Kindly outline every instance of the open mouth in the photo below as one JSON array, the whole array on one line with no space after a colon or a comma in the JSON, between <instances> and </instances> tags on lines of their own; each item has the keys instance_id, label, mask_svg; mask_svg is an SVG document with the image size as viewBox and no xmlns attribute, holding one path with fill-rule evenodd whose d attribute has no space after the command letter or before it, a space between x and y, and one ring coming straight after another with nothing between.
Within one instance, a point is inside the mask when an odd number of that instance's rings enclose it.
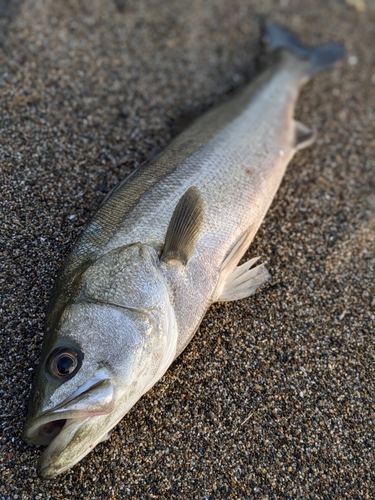
<instances>
[{"instance_id":1,"label":"open mouth","mask_svg":"<svg viewBox=\"0 0 375 500\"><path fill-rule=\"evenodd\" d=\"M74 393L67 399L52 409L30 418L26 423L22 437L28 443L47 446L40 458L38 464L38 474L45 479L51 478L71 467L91 450L103 437L108 430L102 428L104 422L113 411L115 403L115 388L109 379L92 379Z\"/></svg>"},{"instance_id":2,"label":"open mouth","mask_svg":"<svg viewBox=\"0 0 375 500\"><path fill-rule=\"evenodd\" d=\"M91 421L96 420L96 415L89 417L63 419L52 421L40 427L36 440L40 440L39 444L49 444L39 458L37 468L39 476L45 479L49 479L67 470L91 450L90 443L96 434L87 433L88 429L87 424L92 425Z\"/></svg>"},{"instance_id":3,"label":"open mouth","mask_svg":"<svg viewBox=\"0 0 375 500\"><path fill-rule=\"evenodd\" d=\"M45 445L49 445L56 436L61 432L65 425L68 419L60 419L62 420L51 421L46 424L41 426L37 435L32 440L33 444Z\"/></svg>"},{"instance_id":4,"label":"open mouth","mask_svg":"<svg viewBox=\"0 0 375 500\"><path fill-rule=\"evenodd\" d=\"M57 415L50 414L44 418L37 419L34 425L25 431L22 438L27 442L31 444L46 446L50 448L52 445L56 447L57 441L67 444L82 425L93 418L99 416L108 414L108 412L97 412L86 411L79 413L75 411L74 413L66 411L66 418L61 418Z\"/></svg>"},{"instance_id":5,"label":"open mouth","mask_svg":"<svg viewBox=\"0 0 375 500\"><path fill-rule=\"evenodd\" d=\"M66 435L68 428L77 428L92 417L109 414L113 409L115 400L114 387L109 379L96 379L77 390L74 394L54 408L43 413L26 424L23 435L24 441L38 445L50 445L53 440L63 432Z\"/></svg>"}]
</instances>

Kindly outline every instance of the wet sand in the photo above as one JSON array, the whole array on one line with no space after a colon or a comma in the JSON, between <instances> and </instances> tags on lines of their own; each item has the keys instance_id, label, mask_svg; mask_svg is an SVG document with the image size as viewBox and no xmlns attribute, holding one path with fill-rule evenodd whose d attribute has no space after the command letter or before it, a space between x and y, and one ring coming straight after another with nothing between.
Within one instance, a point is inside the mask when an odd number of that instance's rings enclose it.
<instances>
[{"instance_id":1,"label":"wet sand","mask_svg":"<svg viewBox=\"0 0 375 500\"><path fill-rule=\"evenodd\" d=\"M0 5L1 186L0 212L1 368L0 499L63 499L78 498L195 499L374 498L375 350L374 340L375 210L375 4L368 0L366 13L357 12L343 1L230 1L72 1L33 0L15 5L10 12ZM110 437L70 471L52 481L41 481L36 474L36 463L42 449L26 445L19 438L26 412L28 394L40 354L46 303L58 268L103 197L117 182L170 142L180 117L192 110L217 104L254 75L259 33L259 14L289 27L311 45L331 40L345 43L347 57L332 71L320 75L304 89L295 116L319 132L317 144L297 154L290 165L281 188L247 256L261 255L272 275L272 280L250 299L212 306L192 342L161 380L117 426Z\"/></svg>"}]
</instances>

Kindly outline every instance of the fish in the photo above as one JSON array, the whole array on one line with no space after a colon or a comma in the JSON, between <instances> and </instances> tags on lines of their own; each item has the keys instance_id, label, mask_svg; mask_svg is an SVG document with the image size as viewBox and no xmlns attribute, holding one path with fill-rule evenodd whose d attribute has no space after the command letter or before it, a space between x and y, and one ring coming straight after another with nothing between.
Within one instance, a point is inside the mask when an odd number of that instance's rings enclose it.
<instances>
[{"instance_id":1,"label":"fish","mask_svg":"<svg viewBox=\"0 0 375 500\"><path fill-rule=\"evenodd\" d=\"M333 42L315 47L306 46L293 34L275 23L265 28L271 60L266 69L236 95L200 117L147 165L141 167L117 185L105 198L63 264L53 288L47 312L41 358L34 381L22 437L27 443L47 446L38 461L37 472L41 478L50 479L72 467L109 436L110 431L145 393L150 390L189 343L208 309L215 302L240 300L250 296L271 278L264 264L256 264L258 257L239 264L264 218L280 184L287 166L294 154L315 142L316 133L293 117L300 88L316 73L329 68L344 55L343 47Z\"/></svg>"}]
</instances>

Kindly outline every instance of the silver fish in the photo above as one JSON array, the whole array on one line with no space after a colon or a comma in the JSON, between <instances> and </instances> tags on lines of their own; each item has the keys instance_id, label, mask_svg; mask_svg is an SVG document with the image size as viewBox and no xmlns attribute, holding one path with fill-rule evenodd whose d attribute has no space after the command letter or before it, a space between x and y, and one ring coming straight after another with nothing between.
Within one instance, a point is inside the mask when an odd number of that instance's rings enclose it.
<instances>
[{"instance_id":1,"label":"silver fish","mask_svg":"<svg viewBox=\"0 0 375 500\"><path fill-rule=\"evenodd\" d=\"M48 445L38 462L38 474L44 478L51 478L71 468L98 444L140 398L161 378L175 358L182 352L192 338L209 306L216 301L230 301L247 297L270 278L263 264L255 267L256 258L237 266L255 235L279 186L288 163L296 152L314 141L315 133L292 117L300 88L312 75L333 65L343 54L343 48L332 43L314 48L305 47L294 35L274 24L266 32L270 49L274 52L272 64L238 95L201 117L146 167L140 168L122 182L107 196L63 265L53 290L47 317L42 356L34 384L22 438L27 442Z\"/></svg>"}]
</instances>

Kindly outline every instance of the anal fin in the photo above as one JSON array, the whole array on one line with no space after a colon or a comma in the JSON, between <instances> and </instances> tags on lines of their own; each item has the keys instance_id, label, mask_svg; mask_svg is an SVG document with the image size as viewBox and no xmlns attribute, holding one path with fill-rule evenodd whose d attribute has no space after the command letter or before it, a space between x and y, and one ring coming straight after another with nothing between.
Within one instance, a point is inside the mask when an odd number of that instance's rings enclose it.
<instances>
[{"instance_id":1,"label":"anal fin","mask_svg":"<svg viewBox=\"0 0 375 500\"><path fill-rule=\"evenodd\" d=\"M295 131L294 142L293 146L297 151L301 149L305 148L311 145L315 142L316 138L316 131L308 127L302 123L294 119L294 127Z\"/></svg>"}]
</instances>

